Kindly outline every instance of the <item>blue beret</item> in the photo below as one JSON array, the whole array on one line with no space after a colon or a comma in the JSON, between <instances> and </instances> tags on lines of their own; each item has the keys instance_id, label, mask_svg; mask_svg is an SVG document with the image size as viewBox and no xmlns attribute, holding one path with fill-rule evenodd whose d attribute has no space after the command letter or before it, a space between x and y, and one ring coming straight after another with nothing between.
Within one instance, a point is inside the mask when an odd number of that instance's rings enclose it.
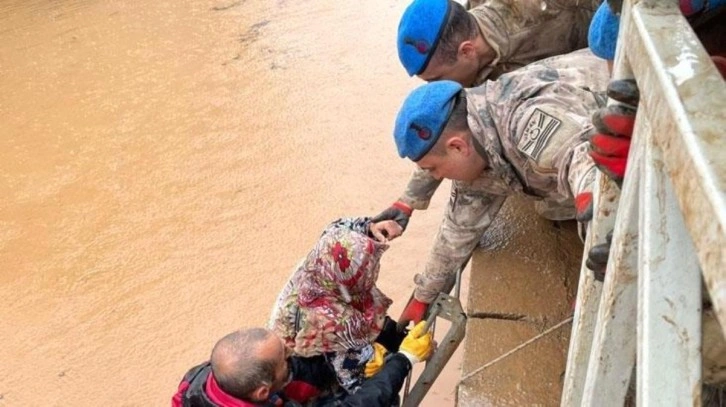
<instances>
[{"instance_id":1,"label":"blue beret","mask_svg":"<svg viewBox=\"0 0 726 407\"><path fill-rule=\"evenodd\" d=\"M589 46L592 52L599 57L608 60L614 60L619 27L619 16L612 12L606 1L603 1L593 17L589 28L588 41Z\"/></svg>"},{"instance_id":2,"label":"blue beret","mask_svg":"<svg viewBox=\"0 0 726 407\"><path fill-rule=\"evenodd\" d=\"M601 58L609 60L614 60L620 21L619 17L609 6L607 1L603 1L593 17L589 28L588 39L589 47L594 54ZM703 11L713 10L726 5L726 0L712 0L706 3L704 0L679 1L681 11L687 16Z\"/></svg>"},{"instance_id":3,"label":"blue beret","mask_svg":"<svg viewBox=\"0 0 726 407\"><path fill-rule=\"evenodd\" d=\"M459 83L447 80L442 80L425 84L412 91L404 102L397 116L394 131L394 137L400 157L406 157L413 161L417 161L427 154L436 143L442 132L448 120L455 101L455 96L463 89Z\"/></svg>"},{"instance_id":4,"label":"blue beret","mask_svg":"<svg viewBox=\"0 0 726 407\"><path fill-rule=\"evenodd\" d=\"M450 0L414 0L403 13L399 24L397 41L398 55L401 62L410 76L417 75L424 71L437 46L441 33L450 13Z\"/></svg>"}]
</instances>

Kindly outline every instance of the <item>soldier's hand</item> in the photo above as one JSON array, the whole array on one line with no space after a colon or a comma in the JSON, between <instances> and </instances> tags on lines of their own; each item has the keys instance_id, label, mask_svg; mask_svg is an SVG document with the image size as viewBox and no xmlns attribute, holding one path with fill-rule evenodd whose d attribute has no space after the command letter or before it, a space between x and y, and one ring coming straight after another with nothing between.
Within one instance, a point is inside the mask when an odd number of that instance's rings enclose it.
<instances>
[{"instance_id":1,"label":"soldier's hand","mask_svg":"<svg viewBox=\"0 0 726 407\"><path fill-rule=\"evenodd\" d=\"M633 79L611 81L608 87L608 96L621 103L609 105L596 111L592 118L594 129L589 136L590 150L589 154L599 169L621 186L625 171L630 147L639 95L638 87Z\"/></svg>"},{"instance_id":2,"label":"soldier's hand","mask_svg":"<svg viewBox=\"0 0 726 407\"><path fill-rule=\"evenodd\" d=\"M408 323L412 321L417 325L423 319L429 306L429 304L419 301L414 297L412 296L398 320L399 331L400 330L408 325Z\"/></svg>"},{"instance_id":3,"label":"soldier's hand","mask_svg":"<svg viewBox=\"0 0 726 407\"><path fill-rule=\"evenodd\" d=\"M589 222L593 217L594 204L593 203L593 196L592 192L585 192L578 194L575 198L575 205L576 213L575 217L578 222Z\"/></svg>"},{"instance_id":4,"label":"soldier's hand","mask_svg":"<svg viewBox=\"0 0 726 407\"><path fill-rule=\"evenodd\" d=\"M401 228L401 233L405 230L413 211L411 207L400 200L395 202L388 208L373 218L372 222L376 223L385 220L392 220L397 222Z\"/></svg>"},{"instance_id":5,"label":"soldier's hand","mask_svg":"<svg viewBox=\"0 0 726 407\"><path fill-rule=\"evenodd\" d=\"M639 102L639 91L634 79L611 81L608 86L607 95L612 99L619 102L600 109L593 115L594 132L590 134L590 155L598 168L607 176L614 180L618 186L621 186L625 174L634 126L637 106ZM593 271L596 280L603 281L611 244L612 236L612 230L606 238L606 242L593 246L588 253L586 261L586 266ZM590 192L578 195L575 200L577 220L583 222L591 220L593 215L593 198Z\"/></svg>"},{"instance_id":6,"label":"soldier's hand","mask_svg":"<svg viewBox=\"0 0 726 407\"><path fill-rule=\"evenodd\" d=\"M388 240L392 240L401 235L404 229L394 220L385 220L375 223L371 222L369 226L369 232L374 238L380 242L387 242Z\"/></svg>"},{"instance_id":7,"label":"soldier's hand","mask_svg":"<svg viewBox=\"0 0 726 407\"><path fill-rule=\"evenodd\" d=\"M368 361L365 367L365 377L369 378L373 376L379 372L383 368L385 361L385 356L387 352L386 348L382 345L374 341L373 346L374 350L374 354L372 359Z\"/></svg>"},{"instance_id":8,"label":"soldier's hand","mask_svg":"<svg viewBox=\"0 0 726 407\"><path fill-rule=\"evenodd\" d=\"M432 333L430 331L424 332L425 321L421 321L414 327L404 339L399 348L399 352L408 358L412 365L419 362L426 360L431 356L435 346Z\"/></svg>"},{"instance_id":9,"label":"soldier's hand","mask_svg":"<svg viewBox=\"0 0 726 407\"><path fill-rule=\"evenodd\" d=\"M589 250L586 262L587 267L594 272L594 276L596 280L600 281L604 280L605 273L609 259L609 254L612 242L613 231L611 230L606 237L606 242L594 246Z\"/></svg>"}]
</instances>

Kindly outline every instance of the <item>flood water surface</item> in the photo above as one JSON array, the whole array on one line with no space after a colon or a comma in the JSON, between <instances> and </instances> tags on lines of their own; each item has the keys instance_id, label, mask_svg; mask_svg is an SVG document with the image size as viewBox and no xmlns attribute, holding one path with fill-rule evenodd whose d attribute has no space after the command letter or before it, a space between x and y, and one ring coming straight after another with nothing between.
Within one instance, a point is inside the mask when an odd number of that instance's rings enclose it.
<instances>
[{"instance_id":1,"label":"flood water surface","mask_svg":"<svg viewBox=\"0 0 726 407\"><path fill-rule=\"evenodd\" d=\"M252 0L121 2L94 0L6 0L0 3L0 303L4 312L0 326L0 405L167 405L186 369L206 359L217 339L241 326L264 325L277 293L299 259L306 254L325 225L337 217L374 215L394 200L402 190L412 166L397 157L391 135L393 119L406 93L418 84L399 67L394 41L398 19L407 1L380 1L354 7L345 2L323 1ZM395 241L383 260L379 285L395 302L390 313L398 316L413 287L412 275L422 268L447 196L444 191L427 212L417 212L404 238ZM431 395L428 405L453 405L453 382L458 375L456 362Z\"/></svg>"}]
</instances>

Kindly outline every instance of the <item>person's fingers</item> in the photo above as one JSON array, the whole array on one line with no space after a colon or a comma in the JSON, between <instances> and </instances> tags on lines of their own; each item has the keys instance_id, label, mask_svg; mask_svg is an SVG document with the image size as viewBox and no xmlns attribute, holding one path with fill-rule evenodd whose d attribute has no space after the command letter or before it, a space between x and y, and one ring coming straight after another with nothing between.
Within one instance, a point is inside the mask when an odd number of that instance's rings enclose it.
<instances>
[{"instance_id":1,"label":"person's fingers","mask_svg":"<svg viewBox=\"0 0 726 407\"><path fill-rule=\"evenodd\" d=\"M595 134L591 139L591 144L592 150L605 156L620 157L627 157L631 146L631 140L625 138L601 134Z\"/></svg>"},{"instance_id":2,"label":"person's fingers","mask_svg":"<svg viewBox=\"0 0 726 407\"><path fill-rule=\"evenodd\" d=\"M432 352L433 344L433 338L430 332L422 335L416 339L419 351L419 357L421 360L425 360L429 357Z\"/></svg>"},{"instance_id":3,"label":"person's fingers","mask_svg":"<svg viewBox=\"0 0 726 407\"><path fill-rule=\"evenodd\" d=\"M607 265L609 258L610 245L606 243L596 245L591 248L588 254L589 258L593 264L600 265L603 267Z\"/></svg>"},{"instance_id":4,"label":"person's fingers","mask_svg":"<svg viewBox=\"0 0 726 407\"><path fill-rule=\"evenodd\" d=\"M377 228L371 227L370 230L371 233L376 240L382 243L386 243L387 239L385 235L379 230Z\"/></svg>"},{"instance_id":5,"label":"person's fingers","mask_svg":"<svg viewBox=\"0 0 726 407\"><path fill-rule=\"evenodd\" d=\"M421 322L417 323L411 331L410 334L413 338L417 338L421 337L423 333L423 329L425 322L426 321L419 321Z\"/></svg>"},{"instance_id":6,"label":"person's fingers","mask_svg":"<svg viewBox=\"0 0 726 407\"><path fill-rule=\"evenodd\" d=\"M432 348L428 348L426 351L426 352L422 357L421 359L425 361L426 360L430 359L431 355L432 357L433 351L432 353Z\"/></svg>"},{"instance_id":7,"label":"person's fingers","mask_svg":"<svg viewBox=\"0 0 726 407\"><path fill-rule=\"evenodd\" d=\"M575 198L576 220L580 222L587 222L592 220L594 207L593 202L593 197L592 192L585 192L578 194Z\"/></svg>"},{"instance_id":8,"label":"person's fingers","mask_svg":"<svg viewBox=\"0 0 726 407\"><path fill-rule=\"evenodd\" d=\"M386 235L388 240L392 240L402 235L403 229L397 222L393 221L390 223L386 223L383 227L386 232Z\"/></svg>"},{"instance_id":9,"label":"person's fingers","mask_svg":"<svg viewBox=\"0 0 726 407\"><path fill-rule=\"evenodd\" d=\"M622 104L614 104L597 110L592 116L592 122L596 130L601 133L631 137L633 132L636 111L632 108Z\"/></svg>"},{"instance_id":10,"label":"person's fingers","mask_svg":"<svg viewBox=\"0 0 726 407\"><path fill-rule=\"evenodd\" d=\"M432 347L434 346L432 346L434 342L433 334L430 330L426 335L427 335L427 341L431 348Z\"/></svg>"},{"instance_id":11,"label":"person's fingers","mask_svg":"<svg viewBox=\"0 0 726 407\"><path fill-rule=\"evenodd\" d=\"M396 232L397 228L401 228L400 227L397 222L392 220L386 220L370 224L369 229L374 238L380 242L385 243L392 238L391 234Z\"/></svg>"},{"instance_id":12,"label":"person's fingers","mask_svg":"<svg viewBox=\"0 0 726 407\"><path fill-rule=\"evenodd\" d=\"M639 101L639 89L634 79L623 79L621 80L614 80L609 83L607 89L607 93L608 97L622 103L625 103L634 107L638 105Z\"/></svg>"},{"instance_id":13,"label":"person's fingers","mask_svg":"<svg viewBox=\"0 0 726 407\"><path fill-rule=\"evenodd\" d=\"M611 178L615 180L622 180L625 173L627 162L626 158L604 156L594 151L590 151L588 154L592 157L598 168Z\"/></svg>"}]
</instances>

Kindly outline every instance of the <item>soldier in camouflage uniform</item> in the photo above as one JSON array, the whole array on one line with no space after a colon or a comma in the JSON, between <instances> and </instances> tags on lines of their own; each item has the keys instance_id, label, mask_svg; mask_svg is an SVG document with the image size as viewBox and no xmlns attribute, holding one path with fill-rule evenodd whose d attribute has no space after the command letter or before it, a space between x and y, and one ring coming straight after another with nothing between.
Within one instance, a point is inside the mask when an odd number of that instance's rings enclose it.
<instances>
[{"instance_id":1,"label":"soldier in camouflage uniform","mask_svg":"<svg viewBox=\"0 0 726 407\"><path fill-rule=\"evenodd\" d=\"M427 81L447 79L459 82L465 87L478 85L488 79L493 80L502 74L548 57L564 54L587 47L589 23L601 0L488 0L467 12L461 5L452 0L414 0L404 12L399 23L397 41L399 59L410 76L416 75Z\"/></svg>"},{"instance_id":2,"label":"soldier in camouflage uniform","mask_svg":"<svg viewBox=\"0 0 726 407\"><path fill-rule=\"evenodd\" d=\"M398 56L410 76L417 75L427 81L446 79L456 81L465 86L477 86L488 80L493 80L505 73L539 60L587 47L587 34L589 23L600 0L488 0L468 12L453 0L414 0L401 17L398 33ZM383 219L397 219L404 228L413 209L423 210L427 208L431 197L441 183L416 168L402 197L382 214ZM537 212L548 219L557 220L572 219L573 213L572 209L543 201L535 204Z\"/></svg>"},{"instance_id":3,"label":"soldier in camouflage uniform","mask_svg":"<svg viewBox=\"0 0 726 407\"><path fill-rule=\"evenodd\" d=\"M509 195L522 194L534 199L572 207L576 196L591 189L596 167L588 154L588 143L584 137L592 127L590 115L605 104L608 75L607 68L603 61L591 55L579 52L534 64L474 88L464 89L454 81L436 81L418 88L409 95L397 117L394 133L399 154L412 160L430 177L439 180L446 178L453 180L452 196L423 274L415 275L417 287L399 322L421 319L427 307L444 288L455 272L467 259ZM432 190L425 185L421 190L409 189L406 195L426 203Z\"/></svg>"}]
</instances>

